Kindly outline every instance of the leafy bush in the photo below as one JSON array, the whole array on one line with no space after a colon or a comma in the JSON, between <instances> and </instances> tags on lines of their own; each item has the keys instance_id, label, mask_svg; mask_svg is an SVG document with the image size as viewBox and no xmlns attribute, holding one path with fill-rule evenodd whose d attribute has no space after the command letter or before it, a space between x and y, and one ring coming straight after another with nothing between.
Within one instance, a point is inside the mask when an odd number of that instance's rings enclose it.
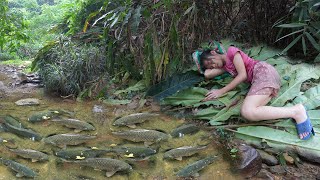
<instances>
[{"instance_id":1,"label":"leafy bush","mask_svg":"<svg viewBox=\"0 0 320 180\"><path fill-rule=\"evenodd\" d=\"M8 53L0 53L0 61L4 61L11 60L15 57L14 56Z\"/></svg>"},{"instance_id":2,"label":"leafy bush","mask_svg":"<svg viewBox=\"0 0 320 180\"><path fill-rule=\"evenodd\" d=\"M320 29L320 2L317 0L311 0L307 1L303 0L298 0L295 5L291 9L290 14L282 18L277 22L275 24L277 27L282 28L279 33L280 33L286 28L291 30L291 32L281 37L276 41L279 41L285 38L290 37L294 40L283 50L283 53L286 52L300 41L301 41L301 46L298 46L305 56L307 56L307 51L312 58L313 58L315 62L320 62L320 33L319 35ZM288 22L289 23L280 24L284 22Z\"/></svg>"},{"instance_id":3,"label":"leafy bush","mask_svg":"<svg viewBox=\"0 0 320 180\"><path fill-rule=\"evenodd\" d=\"M38 54L33 64L33 68L39 68L39 74L43 79L45 89L50 92L57 92L62 95L78 95L84 91L89 91L93 90L98 92L100 87L98 86L100 82L105 82L107 78L107 74L105 72L106 59L103 48L100 48L88 45L71 42L70 39L62 40L62 39L58 42L53 42L42 49Z\"/></svg>"}]
</instances>

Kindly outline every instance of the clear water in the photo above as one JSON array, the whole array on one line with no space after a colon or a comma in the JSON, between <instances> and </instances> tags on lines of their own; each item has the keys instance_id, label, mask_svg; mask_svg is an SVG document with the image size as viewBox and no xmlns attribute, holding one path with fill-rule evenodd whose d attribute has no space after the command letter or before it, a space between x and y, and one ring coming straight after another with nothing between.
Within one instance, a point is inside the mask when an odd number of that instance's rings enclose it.
<instances>
[{"instance_id":1,"label":"clear water","mask_svg":"<svg viewBox=\"0 0 320 180\"><path fill-rule=\"evenodd\" d=\"M92 109L94 105L100 103L94 101L78 103L80 102L67 101L59 98L45 97L41 91L32 94L28 93L18 92L8 95L2 94L0 105L0 116L8 114L18 118L27 126L44 136L63 133L73 133L73 131L65 127L51 123L48 121L34 124L27 122L28 117L35 113L50 109L62 109L75 112L74 118L90 122L95 125L97 131L83 132L80 133L85 134L98 135L97 139L79 146L100 148L109 147L113 144L122 145L139 145L143 146L143 143L131 143L112 136L110 132L115 130L126 129L130 129L125 127L119 128L111 126L111 123L116 116L133 113L150 111L150 109L142 109L138 111L125 109L125 107L109 106L104 106L106 112L102 113L93 113ZM182 138L174 139L170 139L166 142L160 143L160 148L158 153L148 161L132 162L133 167L133 171L128 174L117 173L109 179L177 179L175 173L190 163L196 161L209 155L217 155L220 157L215 162L200 172L198 179L239 179L231 173L229 162L223 159L221 149L214 144L215 140L209 137L209 132L201 131L193 135L188 135ZM97 171L87 167L82 167L75 164L65 163L57 163L57 159L53 154L52 149L57 149L56 147L40 142L34 142L28 139L23 139L12 134L8 133L0 133L0 137L14 139L17 147L39 150L50 154L50 160L47 162L39 162L33 163L30 161L19 157L9 152L4 146L0 146L0 156L6 158L14 160L27 166L37 172L39 176L35 179L49 179L53 180L68 179L106 179L104 171ZM167 161L162 159L164 150L182 146L199 145L203 145L209 143L209 148L191 157L182 159L184 161ZM160 129L169 133L177 126L185 122L162 114L160 118L143 123L139 128L152 129ZM40 106L24 107L15 106L14 102L20 99L29 97L38 98L42 101ZM0 180L15 179L16 174L4 165L0 165ZM126 161L130 158L109 154L104 157L115 158ZM2 73L0 80L5 76Z\"/></svg>"}]
</instances>

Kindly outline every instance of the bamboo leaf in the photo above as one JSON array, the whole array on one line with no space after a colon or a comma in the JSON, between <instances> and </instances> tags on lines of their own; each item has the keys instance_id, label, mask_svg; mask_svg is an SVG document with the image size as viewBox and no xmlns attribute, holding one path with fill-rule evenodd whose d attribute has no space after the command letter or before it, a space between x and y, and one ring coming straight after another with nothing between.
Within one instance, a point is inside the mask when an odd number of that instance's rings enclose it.
<instances>
[{"instance_id":1,"label":"bamboo leaf","mask_svg":"<svg viewBox=\"0 0 320 180\"><path fill-rule=\"evenodd\" d=\"M194 1L191 7L190 7L184 12L184 16L190 13L195 7L195 3Z\"/></svg>"},{"instance_id":2,"label":"bamboo leaf","mask_svg":"<svg viewBox=\"0 0 320 180\"><path fill-rule=\"evenodd\" d=\"M303 52L306 57L307 48L306 47L305 39L306 38L302 37L302 40Z\"/></svg>"},{"instance_id":3,"label":"bamboo leaf","mask_svg":"<svg viewBox=\"0 0 320 180\"><path fill-rule=\"evenodd\" d=\"M307 32L305 32L306 35L308 39L312 44L315 49L319 51L320 51L320 46L319 45L313 37Z\"/></svg>"},{"instance_id":4,"label":"bamboo leaf","mask_svg":"<svg viewBox=\"0 0 320 180\"><path fill-rule=\"evenodd\" d=\"M282 54L283 54L289 50L291 48L299 41L302 36L302 34L300 35L289 44L282 52Z\"/></svg>"},{"instance_id":5,"label":"bamboo leaf","mask_svg":"<svg viewBox=\"0 0 320 180\"><path fill-rule=\"evenodd\" d=\"M307 26L307 24L305 23L292 23L288 24L282 24L275 27L284 28L295 28Z\"/></svg>"},{"instance_id":6,"label":"bamboo leaf","mask_svg":"<svg viewBox=\"0 0 320 180\"><path fill-rule=\"evenodd\" d=\"M276 42L280 41L280 40L292 35L296 34L300 32L303 32L304 30L305 29L302 29L295 31L284 36L280 38L275 41Z\"/></svg>"}]
</instances>

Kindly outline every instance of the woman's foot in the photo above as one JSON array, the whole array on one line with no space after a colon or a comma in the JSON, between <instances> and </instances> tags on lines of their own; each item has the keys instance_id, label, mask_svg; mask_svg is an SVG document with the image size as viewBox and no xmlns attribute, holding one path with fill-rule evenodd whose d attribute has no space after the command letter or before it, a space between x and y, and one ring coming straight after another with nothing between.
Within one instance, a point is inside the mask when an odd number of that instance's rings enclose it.
<instances>
[{"instance_id":1,"label":"woman's foot","mask_svg":"<svg viewBox=\"0 0 320 180\"><path fill-rule=\"evenodd\" d=\"M296 124L301 124L308 120L308 118L307 113L305 108L302 104L298 104L294 106L295 110L295 114L294 118L296 122ZM301 139L305 139L303 138L308 137L311 132L303 132L299 134L299 138Z\"/></svg>"}]
</instances>

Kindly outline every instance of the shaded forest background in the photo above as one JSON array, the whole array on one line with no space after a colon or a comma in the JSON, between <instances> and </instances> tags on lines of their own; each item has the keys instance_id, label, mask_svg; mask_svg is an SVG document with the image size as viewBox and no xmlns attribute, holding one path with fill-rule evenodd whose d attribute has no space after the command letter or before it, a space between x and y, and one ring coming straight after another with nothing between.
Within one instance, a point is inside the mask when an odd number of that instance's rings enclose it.
<instances>
[{"instance_id":1,"label":"shaded forest background","mask_svg":"<svg viewBox=\"0 0 320 180\"><path fill-rule=\"evenodd\" d=\"M320 17L320 3L316 0L267 0L263 1L239 0L207 0L199 1L185 0L181 1L167 0L122 0L118 1L108 0L5 0L0 3L1 11L5 12L1 19L0 42L0 57L1 61L14 59L33 60L31 70L37 70L42 78L47 91L57 93L64 96L72 95L80 97L101 98L106 97L123 98L113 94L115 90L130 87L137 91L142 91L151 85L159 82L179 72L185 71L193 67L191 56L192 52L199 47L205 47L208 42L215 40L229 39L243 43L248 48L254 45L263 44L283 49L282 53L287 53L292 57L296 57L311 63L320 61ZM129 99L132 94L126 94Z\"/></svg>"}]
</instances>

